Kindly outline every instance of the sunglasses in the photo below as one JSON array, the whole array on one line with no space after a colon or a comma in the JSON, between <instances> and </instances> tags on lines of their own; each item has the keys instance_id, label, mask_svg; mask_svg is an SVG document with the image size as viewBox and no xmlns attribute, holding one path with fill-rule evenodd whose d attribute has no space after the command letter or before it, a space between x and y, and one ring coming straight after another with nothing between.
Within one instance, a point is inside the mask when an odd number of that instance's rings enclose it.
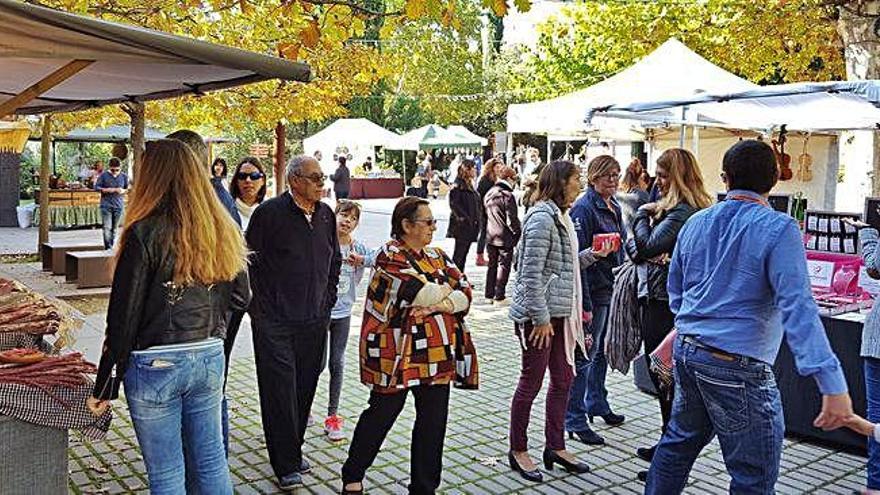
<instances>
[{"instance_id":1,"label":"sunglasses","mask_svg":"<svg viewBox=\"0 0 880 495\"><path fill-rule=\"evenodd\" d=\"M327 176L325 174L305 175L299 174L295 174L296 176L310 181L318 185L323 185L326 180Z\"/></svg>"},{"instance_id":2,"label":"sunglasses","mask_svg":"<svg viewBox=\"0 0 880 495\"><path fill-rule=\"evenodd\" d=\"M429 227L433 227L437 225L437 220L435 219L416 219L414 220L410 220L414 223L423 223Z\"/></svg>"},{"instance_id":3,"label":"sunglasses","mask_svg":"<svg viewBox=\"0 0 880 495\"><path fill-rule=\"evenodd\" d=\"M235 175L237 180L244 180L249 179L253 181L257 181L265 177L264 173L257 171L248 173L246 172L239 172Z\"/></svg>"},{"instance_id":4,"label":"sunglasses","mask_svg":"<svg viewBox=\"0 0 880 495\"><path fill-rule=\"evenodd\" d=\"M117 172L121 170L120 168L110 168L109 170L112 172Z\"/></svg>"}]
</instances>

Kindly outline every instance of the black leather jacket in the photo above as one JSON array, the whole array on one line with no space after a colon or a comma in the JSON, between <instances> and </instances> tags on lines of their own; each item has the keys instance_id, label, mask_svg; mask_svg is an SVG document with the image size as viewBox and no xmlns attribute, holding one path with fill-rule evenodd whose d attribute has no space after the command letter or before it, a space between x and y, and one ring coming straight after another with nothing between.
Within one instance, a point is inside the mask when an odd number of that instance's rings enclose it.
<instances>
[{"instance_id":1,"label":"black leather jacket","mask_svg":"<svg viewBox=\"0 0 880 495\"><path fill-rule=\"evenodd\" d=\"M647 264L648 286L648 299L668 301L668 295L666 287L668 275L668 264L649 261L663 254L671 255L674 249L679 232L687 220L697 209L685 203L680 203L668 211L659 221L652 225L651 215L645 210L638 210L633 218L632 226L633 230L633 237L628 240L625 245L626 251L632 261L637 264Z\"/></svg>"},{"instance_id":2,"label":"black leather jacket","mask_svg":"<svg viewBox=\"0 0 880 495\"><path fill-rule=\"evenodd\" d=\"M250 300L250 289L246 270L239 274L235 280L206 286L202 285L180 286L172 282L174 263L173 254L169 248L163 227L157 219L149 218L130 226L126 242L119 256L114 274L107 318L107 328L93 396L102 399L116 399L132 351L145 349L157 345L193 342L212 337L225 337L225 315L228 310L245 310Z\"/></svg>"}]
</instances>

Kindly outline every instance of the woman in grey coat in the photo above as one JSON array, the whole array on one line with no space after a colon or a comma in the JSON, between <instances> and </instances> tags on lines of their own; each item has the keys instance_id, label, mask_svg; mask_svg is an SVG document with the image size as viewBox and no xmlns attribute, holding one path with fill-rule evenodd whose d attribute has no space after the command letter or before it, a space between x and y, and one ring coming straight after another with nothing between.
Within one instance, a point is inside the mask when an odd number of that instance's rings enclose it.
<instances>
[{"instance_id":1,"label":"woman in grey coat","mask_svg":"<svg viewBox=\"0 0 880 495\"><path fill-rule=\"evenodd\" d=\"M569 472L586 473L590 468L565 450L563 423L572 379L575 348L580 347L585 353L584 336L581 318L580 275L577 239L571 219L565 212L575 200L581 189L579 169L572 162L558 161L545 166L539 178L536 200L524 219L520 247L517 258L518 268L510 314L515 323L515 332L522 346L522 372L511 404L510 449L508 457L511 468L530 481L542 481L542 474L529 456L527 448L527 431L533 402L540 390L546 369L550 370L550 384L546 396L545 448L543 454L544 467L550 471L555 463Z\"/></svg>"}]
</instances>

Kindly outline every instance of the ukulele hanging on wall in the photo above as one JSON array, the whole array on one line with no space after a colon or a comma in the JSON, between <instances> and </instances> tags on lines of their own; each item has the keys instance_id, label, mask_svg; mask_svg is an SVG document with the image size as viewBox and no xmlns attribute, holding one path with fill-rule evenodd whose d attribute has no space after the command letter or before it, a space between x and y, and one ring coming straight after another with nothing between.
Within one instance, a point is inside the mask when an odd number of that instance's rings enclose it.
<instances>
[{"instance_id":1,"label":"ukulele hanging on wall","mask_svg":"<svg viewBox=\"0 0 880 495\"><path fill-rule=\"evenodd\" d=\"M780 130L777 139L771 140L779 171L779 180L784 181L791 180L793 176L793 172L790 167L791 161L791 156L785 152L785 144L787 140L787 132L786 125L784 124L780 126Z\"/></svg>"},{"instance_id":2,"label":"ukulele hanging on wall","mask_svg":"<svg viewBox=\"0 0 880 495\"><path fill-rule=\"evenodd\" d=\"M796 173L796 178L803 182L810 182L813 178L813 174L811 168L813 161L812 156L808 153L807 148L809 138L809 134L807 134L804 139L803 149L802 152L798 157L798 169Z\"/></svg>"}]
</instances>

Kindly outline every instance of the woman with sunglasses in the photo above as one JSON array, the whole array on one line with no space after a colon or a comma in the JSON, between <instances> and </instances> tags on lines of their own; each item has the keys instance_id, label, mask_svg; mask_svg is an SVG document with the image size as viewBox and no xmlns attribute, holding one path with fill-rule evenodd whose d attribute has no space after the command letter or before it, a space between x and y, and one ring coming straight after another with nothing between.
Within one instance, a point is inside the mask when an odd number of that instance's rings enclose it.
<instances>
[{"instance_id":1,"label":"woman with sunglasses","mask_svg":"<svg viewBox=\"0 0 880 495\"><path fill-rule=\"evenodd\" d=\"M237 165L230 184L230 193L235 202L235 206L239 213L242 221L242 231L246 230L252 213L265 198L267 188L265 174L260 162L256 157L245 157Z\"/></svg>"},{"instance_id":2,"label":"woman with sunglasses","mask_svg":"<svg viewBox=\"0 0 880 495\"><path fill-rule=\"evenodd\" d=\"M458 388L475 389L478 384L477 358L464 318L470 307L472 289L467 279L440 249L429 247L437 227L427 200L415 197L405 197L398 202L392 215L391 240L382 248L377 257L372 281L369 286L361 330L360 349L361 381L371 389L367 409L361 414L354 433L347 460L342 469L343 493L362 493L365 474L374 461L385 438L404 406L410 391L415 399L416 419L412 434L409 494L433 494L440 485L443 449L449 405L450 383Z\"/></svg>"},{"instance_id":3,"label":"woman with sunglasses","mask_svg":"<svg viewBox=\"0 0 880 495\"><path fill-rule=\"evenodd\" d=\"M242 231L246 231L251 217L255 209L262 203L265 198L267 188L265 174L258 158L249 156L241 159L233 174L229 189L240 217ZM230 311L227 315L227 326L224 346L226 367L224 377L228 375L231 354L246 309ZM228 401L225 395L225 380L222 412L224 443L228 455Z\"/></svg>"}]
</instances>

